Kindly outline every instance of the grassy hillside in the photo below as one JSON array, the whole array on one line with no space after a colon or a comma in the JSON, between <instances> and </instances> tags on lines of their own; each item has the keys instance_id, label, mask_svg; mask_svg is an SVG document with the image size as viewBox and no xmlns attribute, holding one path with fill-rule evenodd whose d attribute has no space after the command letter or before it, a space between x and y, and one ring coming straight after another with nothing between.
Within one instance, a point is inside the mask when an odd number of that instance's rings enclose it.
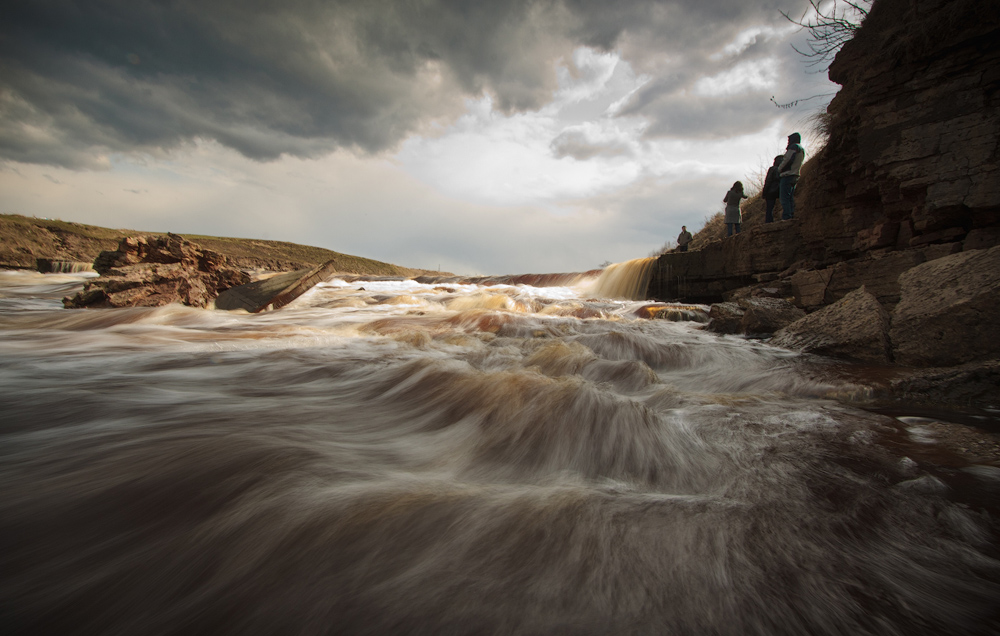
<instances>
[{"instance_id":1,"label":"grassy hillside","mask_svg":"<svg viewBox=\"0 0 1000 636\"><path fill-rule=\"evenodd\" d=\"M112 229L69 222L5 214L0 216L0 268L23 268L34 269L38 258L67 261L92 262L101 251L115 249L123 236L156 235L165 233L119 229ZM430 272L426 270L408 268L360 257L343 254L326 249L285 242L182 234L183 237L206 248L229 256L237 266L249 269L266 269L274 271L287 271L311 267L335 259L340 271L347 273L390 276L412 276Z\"/></svg>"}]
</instances>

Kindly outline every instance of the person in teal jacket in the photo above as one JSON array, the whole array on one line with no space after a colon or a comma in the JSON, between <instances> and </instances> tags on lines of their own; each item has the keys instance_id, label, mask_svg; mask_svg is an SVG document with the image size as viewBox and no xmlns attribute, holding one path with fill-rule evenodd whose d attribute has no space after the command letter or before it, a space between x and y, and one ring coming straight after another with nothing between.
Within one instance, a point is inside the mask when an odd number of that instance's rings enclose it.
<instances>
[{"instance_id":1,"label":"person in teal jacket","mask_svg":"<svg viewBox=\"0 0 1000 636\"><path fill-rule=\"evenodd\" d=\"M782 210L782 220L789 220L794 218L794 193L799 179L801 166L804 160L805 153L804 148L800 145L801 135L797 132L788 136L788 143L787 148L779 168L780 180L779 185Z\"/></svg>"}]
</instances>

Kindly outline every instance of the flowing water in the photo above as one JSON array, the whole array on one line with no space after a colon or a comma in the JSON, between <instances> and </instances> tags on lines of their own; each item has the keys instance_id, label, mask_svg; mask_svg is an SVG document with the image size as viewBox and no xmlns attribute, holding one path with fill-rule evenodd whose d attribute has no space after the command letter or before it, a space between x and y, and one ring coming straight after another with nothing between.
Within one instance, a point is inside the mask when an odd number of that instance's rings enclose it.
<instances>
[{"instance_id":1,"label":"flowing water","mask_svg":"<svg viewBox=\"0 0 1000 636\"><path fill-rule=\"evenodd\" d=\"M187 308L63 310L59 299L80 287L83 275L0 272L0 621L6 634L996 634L1000 593L997 509L1000 468L951 457L914 423L858 409L871 384L829 363L739 338L710 334L699 322L638 319L639 302L594 299L589 288L334 279L278 311L256 315Z\"/></svg>"}]
</instances>

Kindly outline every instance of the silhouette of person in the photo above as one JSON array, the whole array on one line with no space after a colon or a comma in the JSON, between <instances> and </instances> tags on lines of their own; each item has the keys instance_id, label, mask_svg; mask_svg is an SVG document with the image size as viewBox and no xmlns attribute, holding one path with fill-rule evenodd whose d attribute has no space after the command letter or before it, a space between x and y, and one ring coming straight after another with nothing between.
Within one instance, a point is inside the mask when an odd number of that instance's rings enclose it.
<instances>
[{"instance_id":1,"label":"silhouette of person","mask_svg":"<svg viewBox=\"0 0 1000 636\"><path fill-rule=\"evenodd\" d=\"M799 179L801 166L803 162L805 154L804 148L800 145L801 139L800 134L796 132L788 136L788 145L779 168L780 178L779 188L781 192L779 196L782 207L782 220L789 220L794 218L794 193Z\"/></svg>"},{"instance_id":2,"label":"silhouette of person","mask_svg":"<svg viewBox=\"0 0 1000 636\"><path fill-rule=\"evenodd\" d=\"M688 252L688 244L693 240L692 234L686 230L686 226L682 226L682 232L678 236L677 241L680 252Z\"/></svg>"},{"instance_id":3,"label":"silhouette of person","mask_svg":"<svg viewBox=\"0 0 1000 636\"><path fill-rule=\"evenodd\" d=\"M779 198L780 194L780 172L778 168L785 155L779 155L774 158L772 166L768 168L762 190L762 197L766 203L765 219L765 223L773 223L773 212L776 202Z\"/></svg>"},{"instance_id":4,"label":"silhouette of person","mask_svg":"<svg viewBox=\"0 0 1000 636\"><path fill-rule=\"evenodd\" d=\"M740 233L742 218L740 208L741 200L748 198L744 193L743 185L741 181L736 181L731 189L728 191L723 200L726 204L725 216L724 220L727 226L727 236L732 236L735 230L736 234Z\"/></svg>"}]
</instances>

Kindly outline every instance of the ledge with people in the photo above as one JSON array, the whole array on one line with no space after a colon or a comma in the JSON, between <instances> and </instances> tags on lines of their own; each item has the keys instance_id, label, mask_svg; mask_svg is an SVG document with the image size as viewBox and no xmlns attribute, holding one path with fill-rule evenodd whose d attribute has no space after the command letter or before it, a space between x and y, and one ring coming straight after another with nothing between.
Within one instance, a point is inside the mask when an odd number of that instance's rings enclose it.
<instances>
[{"instance_id":1,"label":"ledge with people","mask_svg":"<svg viewBox=\"0 0 1000 636\"><path fill-rule=\"evenodd\" d=\"M767 170L760 193L760 198L764 203L764 224L770 224L775 222L775 210L780 205L780 221L793 220L795 216L795 202L794 198L805 156L800 133L796 132L787 136L787 146L784 153L774 157L772 164ZM722 218L727 238L740 233L743 225L743 204L745 200L753 207L755 199L750 201L742 181L736 181L724 196L725 211ZM688 252L695 238L683 225L677 239L677 252ZM722 230L712 228L705 235L710 242L722 237L715 232Z\"/></svg>"},{"instance_id":2,"label":"ledge with people","mask_svg":"<svg viewBox=\"0 0 1000 636\"><path fill-rule=\"evenodd\" d=\"M796 132L788 136L788 142L785 154L774 157L773 163L767 171L760 197L765 201L765 223L774 223L774 209L777 201L781 202L781 220L793 220L795 211L794 196L806 152L801 144L801 135ZM747 199L742 182L737 180L722 200L726 204L725 221L728 238L741 231L742 217L740 206L743 199Z\"/></svg>"}]
</instances>

